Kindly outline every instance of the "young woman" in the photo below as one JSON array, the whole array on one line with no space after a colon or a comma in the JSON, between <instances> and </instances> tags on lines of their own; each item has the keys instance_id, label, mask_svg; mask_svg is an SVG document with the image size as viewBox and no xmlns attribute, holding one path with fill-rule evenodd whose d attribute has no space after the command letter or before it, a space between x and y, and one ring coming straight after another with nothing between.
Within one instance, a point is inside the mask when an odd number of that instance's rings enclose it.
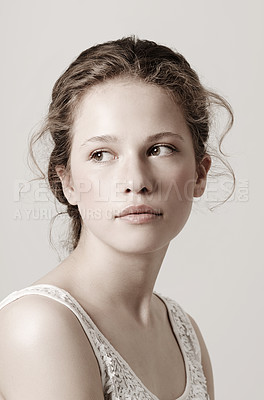
<instances>
[{"instance_id":1,"label":"young woman","mask_svg":"<svg viewBox=\"0 0 264 400\"><path fill-rule=\"evenodd\" d=\"M140 399L159 400L214 399L212 370L207 350L200 332L195 322L175 301L154 291L155 282L170 242L183 228L190 214L194 197L200 197L204 192L211 159L207 151L211 105L217 103L231 111L225 100L203 88L196 74L182 55L153 42L129 37L95 46L85 51L72 63L55 84L46 125L35 140L50 134L55 145L49 159L48 178L51 189L58 200L66 206L72 223L70 255L53 270L30 286L9 295L0 305L0 400L60 400Z\"/></svg>"}]
</instances>

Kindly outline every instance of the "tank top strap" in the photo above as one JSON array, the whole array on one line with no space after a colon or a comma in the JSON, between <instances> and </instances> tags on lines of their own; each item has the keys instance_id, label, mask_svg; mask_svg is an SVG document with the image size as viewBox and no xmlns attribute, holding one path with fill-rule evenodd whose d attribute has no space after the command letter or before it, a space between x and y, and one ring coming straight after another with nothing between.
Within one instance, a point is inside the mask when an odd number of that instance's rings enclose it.
<instances>
[{"instance_id":1,"label":"tank top strap","mask_svg":"<svg viewBox=\"0 0 264 400\"><path fill-rule=\"evenodd\" d=\"M156 292L167 305L169 316L173 330L181 348L183 355L186 360L187 372L187 387L190 387L185 392L189 394L185 397L184 394L179 400L203 399L209 400L209 396L207 390L207 384L202 365L201 358L201 348L196 333L188 315L176 301L168 297L161 295Z\"/></svg>"},{"instance_id":2,"label":"tank top strap","mask_svg":"<svg viewBox=\"0 0 264 400\"><path fill-rule=\"evenodd\" d=\"M72 311L75 315L79 321L91 345L99 365L101 375L102 383L104 386L105 374L105 367L101 357L101 351L104 346L104 341L97 332L97 328L90 317L74 297L73 297L65 290L55 286L47 284L40 284L36 285L32 285L17 291L15 291L10 294L0 302L0 310L8 304L24 296L29 295L39 295L47 297L56 301L62 304Z\"/></svg>"},{"instance_id":3,"label":"tank top strap","mask_svg":"<svg viewBox=\"0 0 264 400\"><path fill-rule=\"evenodd\" d=\"M168 312L172 327L176 336L178 334L180 341L183 345L188 356L188 358L194 359L201 364L201 351L199 342L196 333L192 324L189 317L182 307L174 300L157 292L153 292L156 294L164 301L166 305L169 312Z\"/></svg>"}]
</instances>

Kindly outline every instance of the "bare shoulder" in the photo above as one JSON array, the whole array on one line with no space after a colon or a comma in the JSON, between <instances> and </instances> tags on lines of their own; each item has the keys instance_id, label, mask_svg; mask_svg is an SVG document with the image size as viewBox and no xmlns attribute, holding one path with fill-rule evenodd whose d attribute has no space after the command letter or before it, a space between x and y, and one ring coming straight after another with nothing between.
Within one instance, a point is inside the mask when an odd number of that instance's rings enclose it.
<instances>
[{"instance_id":1,"label":"bare shoulder","mask_svg":"<svg viewBox=\"0 0 264 400\"><path fill-rule=\"evenodd\" d=\"M207 387L210 398L210 400L214 400L214 389L213 374L212 367L209 354L204 340L200 330L197 324L193 318L188 314L188 318L189 317L196 334L200 345L201 351L202 364L204 372L207 382Z\"/></svg>"},{"instance_id":2,"label":"bare shoulder","mask_svg":"<svg viewBox=\"0 0 264 400\"><path fill-rule=\"evenodd\" d=\"M103 399L102 386L99 367L91 346L76 316L65 306L47 297L36 295L27 295L5 306L0 312L0 390L6 400L12 399L17 400L23 398L45 400L65 400L74 398L83 399Z\"/></svg>"}]
</instances>

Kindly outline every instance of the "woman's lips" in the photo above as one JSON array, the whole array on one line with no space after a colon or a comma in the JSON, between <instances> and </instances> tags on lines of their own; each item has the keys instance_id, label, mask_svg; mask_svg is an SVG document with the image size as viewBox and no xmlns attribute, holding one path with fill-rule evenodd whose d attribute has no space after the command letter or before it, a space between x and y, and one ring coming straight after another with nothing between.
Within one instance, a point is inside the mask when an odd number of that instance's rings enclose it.
<instances>
[{"instance_id":1,"label":"woman's lips","mask_svg":"<svg viewBox=\"0 0 264 400\"><path fill-rule=\"evenodd\" d=\"M135 214L129 214L122 216L118 217L119 220L123 220L131 223L138 224L146 223L159 218L161 217L161 214L142 213L137 213Z\"/></svg>"},{"instance_id":2,"label":"woman's lips","mask_svg":"<svg viewBox=\"0 0 264 400\"><path fill-rule=\"evenodd\" d=\"M131 223L138 224L145 223L159 218L163 215L160 209L155 209L149 206L142 204L144 205L132 206L128 206L123 209L120 214L115 217L117 218Z\"/></svg>"}]
</instances>

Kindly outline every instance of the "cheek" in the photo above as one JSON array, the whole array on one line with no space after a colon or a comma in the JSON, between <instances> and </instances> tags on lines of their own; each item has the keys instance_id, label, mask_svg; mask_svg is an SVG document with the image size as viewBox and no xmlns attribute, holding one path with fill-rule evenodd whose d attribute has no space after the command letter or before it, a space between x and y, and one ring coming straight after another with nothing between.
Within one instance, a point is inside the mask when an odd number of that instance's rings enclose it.
<instances>
[{"instance_id":1,"label":"cheek","mask_svg":"<svg viewBox=\"0 0 264 400\"><path fill-rule=\"evenodd\" d=\"M171 239L177 236L181 230L182 230L188 219L192 208L195 182L195 170L192 168L182 168L170 172L170 173L163 182L164 189L162 194L164 211L164 220L166 223L166 230L168 235Z\"/></svg>"},{"instance_id":2,"label":"cheek","mask_svg":"<svg viewBox=\"0 0 264 400\"><path fill-rule=\"evenodd\" d=\"M93 177L93 179L77 179L74 181L74 185L77 197L77 203L81 216L84 221L91 221L88 223L93 223L92 221L97 221L101 219L111 219L111 214L109 210L109 206L113 193L114 188L111 179L105 179L98 177Z\"/></svg>"},{"instance_id":3,"label":"cheek","mask_svg":"<svg viewBox=\"0 0 264 400\"><path fill-rule=\"evenodd\" d=\"M162 194L165 202L167 200L188 202L193 200L193 196L195 183L195 167L191 162L187 169L185 165L172 171L166 175L162 182Z\"/></svg>"},{"instance_id":4,"label":"cheek","mask_svg":"<svg viewBox=\"0 0 264 400\"><path fill-rule=\"evenodd\" d=\"M93 202L100 201L105 195L106 191L108 191L108 182L104 180L98 175L88 169L84 168L76 168L76 167L72 169L72 176L74 191L78 197L78 202L83 203L89 201Z\"/></svg>"}]
</instances>

